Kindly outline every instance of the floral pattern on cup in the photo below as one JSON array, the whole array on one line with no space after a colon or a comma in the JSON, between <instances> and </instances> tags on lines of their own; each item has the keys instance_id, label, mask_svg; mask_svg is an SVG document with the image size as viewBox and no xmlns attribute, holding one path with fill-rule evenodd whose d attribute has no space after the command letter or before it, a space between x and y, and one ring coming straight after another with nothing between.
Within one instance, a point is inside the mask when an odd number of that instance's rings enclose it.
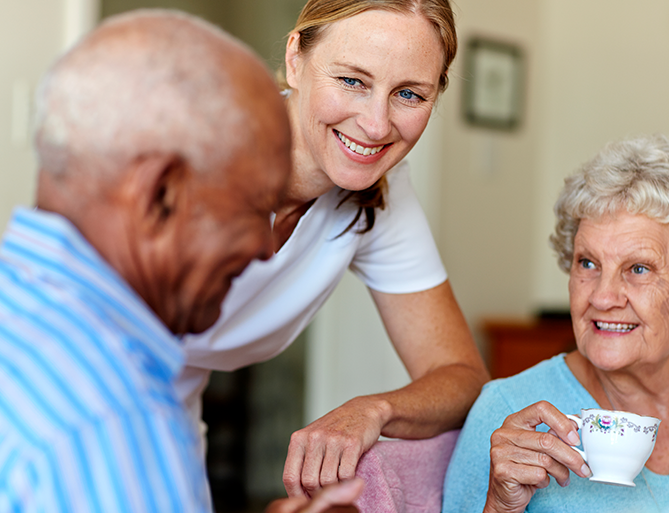
<instances>
[{"instance_id":1,"label":"floral pattern on cup","mask_svg":"<svg viewBox=\"0 0 669 513\"><path fill-rule=\"evenodd\" d=\"M589 424L589 432L596 432L618 434L624 436L626 427L637 433L642 429L645 434L653 433L652 441L655 441L659 424L655 424L647 427L643 427L630 421L625 417L620 417L611 415L589 414L583 421L584 427Z\"/></svg>"}]
</instances>

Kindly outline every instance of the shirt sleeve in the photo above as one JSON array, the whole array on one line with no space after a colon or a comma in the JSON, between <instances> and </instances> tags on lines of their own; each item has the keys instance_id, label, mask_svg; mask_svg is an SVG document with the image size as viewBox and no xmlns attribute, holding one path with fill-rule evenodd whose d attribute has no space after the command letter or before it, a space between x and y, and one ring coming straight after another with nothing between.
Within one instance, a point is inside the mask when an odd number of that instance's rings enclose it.
<instances>
[{"instance_id":1,"label":"shirt sleeve","mask_svg":"<svg viewBox=\"0 0 669 513\"><path fill-rule=\"evenodd\" d=\"M386 175L388 179L388 186L385 209L376 211L376 221L372 230L364 234L350 266L351 271L355 274L369 287L380 292L389 293L412 293L433 288L446 280L447 275L426 218L410 182L408 162L403 161Z\"/></svg>"},{"instance_id":2,"label":"shirt sleeve","mask_svg":"<svg viewBox=\"0 0 669 513\"><path fill-rule=\"evenodd\" d=\"M37 511L84 513L115 511L157 513L183 512L208 513L212 512L204 465L192 427L184 414L178 415L174 408L153 408L148 411L118 415L96 420L42 449L30 467L32 471L28 475L36 487L35 494L24 495L34 501L35 497L43 497Z\"/></svg>"},{"instance_id":3,"label":"shirt sleeve","mask_svg":"<svg viewBox=\"0 0 669 513\"><path fill-rule=\"evenodd\" d=\"M481 394L473 406L461 431L451 460L448 467L444 485L443 506L442 513L459 513L482 512L485 505L489 481L490 461L490 438L494 430L500 427L512 410L494 382L485 386Z\"/></svg>"}]
</instances>

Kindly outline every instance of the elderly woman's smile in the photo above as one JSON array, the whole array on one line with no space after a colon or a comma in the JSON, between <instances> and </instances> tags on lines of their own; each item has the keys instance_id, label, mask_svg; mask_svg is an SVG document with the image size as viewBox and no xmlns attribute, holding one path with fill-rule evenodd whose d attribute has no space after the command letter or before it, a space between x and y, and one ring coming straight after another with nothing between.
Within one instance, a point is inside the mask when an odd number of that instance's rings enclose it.
<instances>
[{"instance_id":1,"label":"elderly woman's smile","mask_svg":"<svg viewBox=\"0 0 669 513\"><path fill-rule=\"evenodd\" d=\"M574 253L570 275L570 292L572 317L579 350L594 364L602 369L613 370L636 364L655 364L669 356L669 243L669 226L646 216L621 211L613 215L606 215L594 220L586 218L581 221L574 242Z\"/></svg>"}]
</instances>

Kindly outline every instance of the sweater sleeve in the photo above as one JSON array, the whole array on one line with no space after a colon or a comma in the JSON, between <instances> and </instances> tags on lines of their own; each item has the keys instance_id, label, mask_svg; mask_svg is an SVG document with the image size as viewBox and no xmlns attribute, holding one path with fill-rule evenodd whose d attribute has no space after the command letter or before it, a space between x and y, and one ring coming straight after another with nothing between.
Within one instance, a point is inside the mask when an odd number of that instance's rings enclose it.
<instances>
[{"instance_id":1,"label":"sweater sleeve","mask_svg":"<svg viewBox=\"0 0 669 513\"><path fill-rule=\"evenodd\" d=\"M507 416L513 412L500 390L495 381L486 385L470 412L459 436L458 441L448 468L445 480L442 513L482 512L485 503L489 480L490 460L490 438L494 430L500 427Z\"/></svg>"}]
</instances>

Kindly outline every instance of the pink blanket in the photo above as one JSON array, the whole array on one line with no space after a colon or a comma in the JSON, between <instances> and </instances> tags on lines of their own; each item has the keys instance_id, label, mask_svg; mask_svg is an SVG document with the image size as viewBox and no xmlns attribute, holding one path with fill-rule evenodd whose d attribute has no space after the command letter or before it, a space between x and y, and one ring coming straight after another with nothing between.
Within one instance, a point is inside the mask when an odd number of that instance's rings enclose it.
<instances>
[{"instance_id":1,"label":"pink blanket","mask_svg":"<svg viewBox=\"0 0 669 513\"><path fill-rule=\"evenodd\" d=\"M419 440L397 440L377 442L360 460L356 473L365 480L366 485L362 495L356 503L361 513L440 513L442 504L442 491L444 476L460 430L453 430L431 439Z\"/></svg>"}]
</instances>

